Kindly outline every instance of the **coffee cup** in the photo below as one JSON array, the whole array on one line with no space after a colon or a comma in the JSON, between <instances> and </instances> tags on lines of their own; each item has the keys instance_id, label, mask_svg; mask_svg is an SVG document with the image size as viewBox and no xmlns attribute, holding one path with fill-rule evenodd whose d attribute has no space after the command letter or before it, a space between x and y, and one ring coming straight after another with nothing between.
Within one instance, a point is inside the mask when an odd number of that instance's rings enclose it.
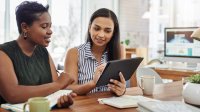
<instances>
[{"instance_id":1,"label":"coffee cup","mask_svg":"<svg viewBox=\"0 0 200 112\"><path fill-rule=\"evenodd\" d=\"M43 97L34 97L27 100L29 101L25 103L23 107L23 112L26 112L26 106L29 105L29 112L50 112L50 103L47 98Z\"/></svg>"},{"instance_id":2,"label":"coffee cup","mask_svg":"<svg viewBox=\"0 0 200 112\"><path fill-rule=\"evenodd\" d=\"M141 76L141 87L143 91L144 95L152 95L153 93L155 82L155 76L149 75L143 75L145 76Z\"/></svg>"}]
</instances>

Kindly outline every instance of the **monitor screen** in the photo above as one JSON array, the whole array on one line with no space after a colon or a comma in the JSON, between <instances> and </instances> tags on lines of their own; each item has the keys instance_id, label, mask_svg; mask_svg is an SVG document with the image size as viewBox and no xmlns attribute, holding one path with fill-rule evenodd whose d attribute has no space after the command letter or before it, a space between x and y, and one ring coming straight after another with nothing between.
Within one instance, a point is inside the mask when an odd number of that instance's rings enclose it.
<instances>
[{"instance_id":1,"label":"monitor screen","mask_svg":"<svg viewBox=\"0 0 200 112\"><path fill-rule=\"evenodd\" d=\"M191 33L192 35L193 31L197 29L197 27L177 27L175 28L165 28L165 32L164 49L164 55L165 59L166 57L170 59L172 61L181 61L179 62L185 61L183 62L187 61L187 58L194 59L199 59L195 61L200 61L200 41L196 40L191 38ZM189 60L190 62L193 60Z\"/></svg>"}]
</instances>

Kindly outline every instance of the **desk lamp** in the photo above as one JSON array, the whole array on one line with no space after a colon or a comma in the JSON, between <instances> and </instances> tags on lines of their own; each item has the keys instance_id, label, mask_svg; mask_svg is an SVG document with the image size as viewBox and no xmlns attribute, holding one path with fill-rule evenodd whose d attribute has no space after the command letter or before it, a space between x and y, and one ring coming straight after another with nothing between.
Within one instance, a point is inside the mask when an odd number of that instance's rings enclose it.
<instances>
[{"instance_id":1,"label":"desk lamp","mask_svg":"<svg viewBox=\"0 0 200 112\"><path fill-rule=\"evenodd\" d=\"M200 28L199 28L193 32L191 36L193 39L200 41Z\"/></svg>"}]
</instances>

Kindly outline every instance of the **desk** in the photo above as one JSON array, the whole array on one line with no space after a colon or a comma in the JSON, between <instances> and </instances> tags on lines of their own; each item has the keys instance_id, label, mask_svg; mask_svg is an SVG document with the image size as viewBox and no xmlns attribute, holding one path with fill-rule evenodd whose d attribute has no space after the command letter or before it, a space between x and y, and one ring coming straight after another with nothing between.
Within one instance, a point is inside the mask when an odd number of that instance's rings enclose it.
<instances>
[{"instance_id":1,"label":"desk","mask_svg":"<svg viewBox=\"0 0 200 112\"><path fill-rule=\"evenodd\" d=\"M171 79L175 81L180 80L182 80L182 77L188 77L195 74L200 73L200 72L196 72L189 70L181 70L169 69L165 69L155 68L155 71L164 79Z\"/></svg>"},{"instance_id":2,"label":"desk","mask_svg":"<svg viewBox=\"0 0 200 112\"><path fill-rule=\"evenodd\" d=\"M110 97L113 95L109 92L100 92L102 93L97 93L91 94L84 96L78 96L74 99L74 103L70 108L53 110L50 112L105 112L137 112L136 109L137 108L119 109L107 105L99 104L97 100L99 98L103 98ZM148 96L151 97L162 100L178 100L178 101L182 100L182 97L180 93L182 92L182 82L177 82L170 84L156 85L155 88L155 95L153 96ZM131 88L127 88L126 94L129 95L141 95L142 93L141 89L137 87L133 87ZM5 110L1 108L0 108L0 112L9 112ZM160 91L161 90L163 91ZM164 91L165 90L167 91Z\"/></svg>"},{"instance_id":3,"label":"desk","mask_svg":"<svg viewBox=\"0 0 200 112\"><path fill-rule=\"evenodd\" d=\"M182 70L168 69L155 68L154 70L162 77L160 78L167 79L172 79L173 81L177 81L182 80L182 77L188 77L195 74L200 73L200 72L196 72L189 70ZM135 74L131 77L130 82L130 86L132 87L136 87L137 85L136 75Z\"/></svg>"}]
</instances>

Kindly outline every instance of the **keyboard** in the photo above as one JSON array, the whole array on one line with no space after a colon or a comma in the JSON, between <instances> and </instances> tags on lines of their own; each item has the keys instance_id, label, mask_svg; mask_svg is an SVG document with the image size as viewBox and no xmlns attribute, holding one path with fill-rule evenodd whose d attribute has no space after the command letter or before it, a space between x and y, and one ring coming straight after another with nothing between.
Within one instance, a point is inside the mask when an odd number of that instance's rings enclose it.
<instances>
[{"instance_id":1,"label":"keyboard","mask_svg":"<svg viewBox=\"0 0 200 112\"><path fill-rule=\"evenodd\" d=\"M158 64L154 65L148 65L144 67L150 68L154 68L167 69L181 70L187 70L196 71L200 71L200 70L197 70L197 68L193 67L177 66L170 66L166 64Z\"/></svg>"},{"instance_id":2,"label":"keyboard","mask_svg":"<svg viewBox=\"0 0 200 112\"><path fill-rule=\"evenodd\" d=\"M155 102L149 101L151 102L139 102L138 104L138 108L139 112L200 112L200 109L196 107L192 106L180 101L165 101Z\"/></svg>"},{"instance_id":3,"label":"keyboard","mask_svg":"<svg viewBox=\"0 0 200 112\"><path fill-rule=\"evenodd\" d=\"M170 67L166 64L158 64L154 65L148 65L144 67L151 68L155 68L168 69Z\"/></svg>"},{"instance_id":4,"label":"keyboard","mask_svg":"<svg viewBox=\"0 0 200 112\"><path fill-rule=\"evenodd\" d=\"M175 66L171 67L171 69L180 70L193 70L191 71L196 70L196 68L188 67L182 67L178 66Z\"/></svg>"}]
</instances>

